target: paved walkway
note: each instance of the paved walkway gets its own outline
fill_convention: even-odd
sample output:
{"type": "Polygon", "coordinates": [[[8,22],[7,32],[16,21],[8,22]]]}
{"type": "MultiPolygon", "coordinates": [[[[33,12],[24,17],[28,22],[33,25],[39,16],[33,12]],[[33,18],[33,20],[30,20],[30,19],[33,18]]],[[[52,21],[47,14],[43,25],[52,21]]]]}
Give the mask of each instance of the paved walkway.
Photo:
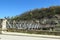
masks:
{"type": "Polygon", "coordinates": [[[1,34],[3,35],[0,34],[0,40],[60,40],[60,39],[56,39],[48,38],[36,37],[32,37],[28,36],[30,37],[26,36],[17,36],[9,35],[5,35],[1,34]]]}
{"type": "Polygon", "coordinates": [[[48,35],[44,35],[36,34],[32,34],[22,33],[10,32],[5,32],[1,33],[4,35],[8,35],[19,36],[24,36],[35,37],[47,38],[58,39],[60,39],[60,36],[48,35]]]}

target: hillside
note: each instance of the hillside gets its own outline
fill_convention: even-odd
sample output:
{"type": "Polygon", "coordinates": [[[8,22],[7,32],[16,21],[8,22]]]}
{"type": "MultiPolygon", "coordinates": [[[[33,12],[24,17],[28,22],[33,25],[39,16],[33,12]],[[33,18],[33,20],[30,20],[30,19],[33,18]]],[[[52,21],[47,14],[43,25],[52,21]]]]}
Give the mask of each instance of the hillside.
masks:
{"type": "Polygon", "coordinates": [[[60,15],[60,6],[51,6],[53,7],[46,8],[36,9],[29,11],[23,13],[23,14],[16,16],[13,18],[10,19],[17,20],[39,20],[44,18],[48,18],[49,19],[56,15],[60,15]]]}

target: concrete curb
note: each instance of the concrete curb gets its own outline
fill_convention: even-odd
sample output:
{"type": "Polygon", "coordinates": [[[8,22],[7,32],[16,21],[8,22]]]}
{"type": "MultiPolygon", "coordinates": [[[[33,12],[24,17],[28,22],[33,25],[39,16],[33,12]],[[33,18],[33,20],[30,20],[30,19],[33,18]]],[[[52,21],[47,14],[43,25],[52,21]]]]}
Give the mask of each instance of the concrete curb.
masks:
{"type": "Polygon", "coordinates": [[[32,34],[22,33],[10,32],[5,32],[1,33],[4,35],[8,35],[17,36],[27,36],[34,37],[38,37],[49,38],[56,39],[60,39],[60,36],[56,36],[50,35],[44,35],[36,34],[32,34]]]}

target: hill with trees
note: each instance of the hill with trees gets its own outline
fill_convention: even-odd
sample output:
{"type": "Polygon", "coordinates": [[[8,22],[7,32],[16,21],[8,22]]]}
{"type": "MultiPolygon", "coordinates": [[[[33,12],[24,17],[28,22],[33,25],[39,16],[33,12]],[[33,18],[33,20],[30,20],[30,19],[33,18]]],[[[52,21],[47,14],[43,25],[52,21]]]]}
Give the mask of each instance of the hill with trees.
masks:
{"type": "Polygon", "coordinates": [[[44,18],[48,18],[49,19],[56,15],[60,15],[60,6],[53,6],[46,8],[36,9],[25,12],[20,15],[18,15],[14,17],[10,18],[13,20],[19,20],[17,21],[22,20],[39,20],[44,18]]]}

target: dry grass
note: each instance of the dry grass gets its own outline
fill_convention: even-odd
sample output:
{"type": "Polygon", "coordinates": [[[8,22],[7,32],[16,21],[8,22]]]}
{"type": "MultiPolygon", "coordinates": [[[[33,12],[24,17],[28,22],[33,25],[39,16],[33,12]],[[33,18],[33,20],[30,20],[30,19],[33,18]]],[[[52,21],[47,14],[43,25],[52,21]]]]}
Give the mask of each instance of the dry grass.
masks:
{"type": "Polygon", "coordinates": [[[14,29],[9,29],[6,31],[10,32],[14,32],[25,33],[35,34],[39,34],[50,35],[56,35],[60,36],[60,32],[58,31],[52,31],[44,30],[46,31],[40,30],[26,30],[18,29],[20,30],[14,29]]]}

